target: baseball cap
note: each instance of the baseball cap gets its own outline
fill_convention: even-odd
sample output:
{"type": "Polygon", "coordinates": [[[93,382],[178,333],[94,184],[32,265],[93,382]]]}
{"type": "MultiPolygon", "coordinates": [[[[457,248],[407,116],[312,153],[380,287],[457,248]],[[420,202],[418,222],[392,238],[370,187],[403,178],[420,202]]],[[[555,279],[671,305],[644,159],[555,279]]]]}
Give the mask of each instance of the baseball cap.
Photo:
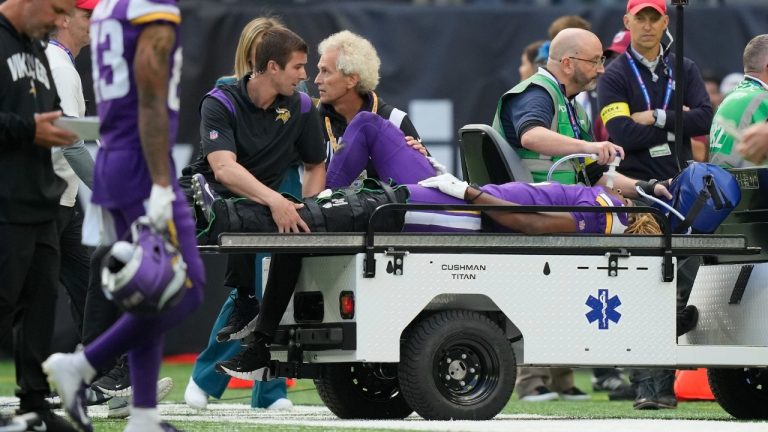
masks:
{"type": "Polygon", "coordinates": [[[666,14],[666,0],[629,0],[627,4],[627,13],[634,14],[647,7],[650,7],[656,10],[661,14],[664,15],[666,14]]]}
{"type": "Polygon", "coordinates": [[[100,0],[77,0],[75,6],[76,7],[80,9],[89,10],[89,11],[94,9],[97,5],[99,1],[100,0]]]}
{"type": "Polygon", "coordinates": [[[620,30],[622,31],[617,32],[613,38],[611,45],[603,53],[612,52],[618,54],[622,54],[626,51],[630,44],[631,40],[631,35],[629,31],[625,30],[620,30]]]}

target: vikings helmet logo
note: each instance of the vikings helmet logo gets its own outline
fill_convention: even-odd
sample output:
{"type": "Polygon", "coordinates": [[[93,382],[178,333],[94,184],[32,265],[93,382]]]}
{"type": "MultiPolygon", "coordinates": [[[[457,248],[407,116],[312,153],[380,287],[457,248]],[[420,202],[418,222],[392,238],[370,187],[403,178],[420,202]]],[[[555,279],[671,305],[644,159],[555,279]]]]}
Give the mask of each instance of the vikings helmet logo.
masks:
{"type": "Polygon", "coordinates": [[[276,121],[278,120],[282,120],[284,124],[289,120],[291,116],[290,111],[286,108],[277,108],[276,111],[277,112],[276,121]]]}

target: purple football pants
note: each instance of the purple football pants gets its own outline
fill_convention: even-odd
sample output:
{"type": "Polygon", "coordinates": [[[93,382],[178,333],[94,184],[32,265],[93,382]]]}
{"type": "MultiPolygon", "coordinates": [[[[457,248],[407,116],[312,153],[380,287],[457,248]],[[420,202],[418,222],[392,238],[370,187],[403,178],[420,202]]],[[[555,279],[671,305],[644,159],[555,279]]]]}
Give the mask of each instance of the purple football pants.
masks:
{"type": "Polygon", "coordinates": [[[349,186],[366,167],[370,159],[382,181],[393,180],[399,184],[414,183],[435,175],[435,170],[423,155],[406,144],[403,132],[388,120],[374,113],[364,111],[359,113],[352,119],[340,140],[340,146],[334,154],[328,167],[326,178],[326,186],[331,189],[349,186]]]}
{"type": "MultiPolygon", "coordinates": [[[[129,313],[125,313],[106,331],[85,348],[85,356],[93,367],[98,370],[109,366],[117,356],[127,352],[133,393],[133,407],[151,408],[156,406],[157,380],[162,359],[164,334],[194,311],[201,303],[205,279],[203,263],[197,250],[195,235],[195,225],[188,204],[178,184],[173,184],[177,199],[173,202],[173,218],[182,255],[187,265],[187,273],[192,285],[178,304],[160,314],[149,316],[140,316],[129,313]]],[[[116,232],[119,238],[125,238],[129,235],[131,223],[146,213],[142,201],[131,205],[110,209],[115,222],[116,232]]]]}

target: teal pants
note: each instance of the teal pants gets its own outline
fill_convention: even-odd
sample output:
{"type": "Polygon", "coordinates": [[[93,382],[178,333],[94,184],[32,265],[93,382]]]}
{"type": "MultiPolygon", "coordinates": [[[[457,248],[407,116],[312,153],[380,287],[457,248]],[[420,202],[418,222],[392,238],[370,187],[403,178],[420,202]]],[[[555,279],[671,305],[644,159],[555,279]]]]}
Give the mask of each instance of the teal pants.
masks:
{"type": "MultiPolygon", "coordinates": [[[[229,359],[241,351],[240,341],[237,340],[219,344],[216,340],[216,333],[225,326],[234,306],[233,299],[238,293],[234,289],[223,306],[216,321],[213,326],[206,349],[197,358],[193,367],[192,377],[196,384],[209,395],[217,399],[221,398],[230,380],[230,376],[217,373],[214,368],[217,362],[229,359]]],[[[265,382],[254,382],[251,400],[251,406],[255,408],[266,408],[277,400],[288,396],[284,377],[273,380],[265,382]]],[[[301,185],[297,168],[293,167],[287,172],[279,191],[290,193],[297,197],[301,197],[301,185]]],[[[257,254],[255,261],[255,279],[254,283],[256,296],[261,302],[262,270],[262,260],[270,254],[257,254]]]]}
{"type": "MultiPolygon", "coordinates": [[[[224,304],[214,325],[206,348],[197,358],[195,362],[192,377],[196,384],[208,394],[218,399],[222,396],[230,380],[230,375],[220,374],[215,371],[215,366],[217,362],[231,358],[240,352],[241,346],[238,340],[221,343],[216,342],[216,334],[226,323],[234,305],[232,297],[237,295],[237,291],[233,289],[230,296],[224,304]]],[[[254,382],[251,400],[251,406],[255,408],[266,408],[275,401],[287,395],[285,379],[281,378],[270,381],[264,382],[254,382]]],[[[260,254],[256,257],[259,262],[256,275],[260,275],[261,259],[267,254],[260,254]]],[[[259,289],[256,294],[261,297],[259,289]]]]}

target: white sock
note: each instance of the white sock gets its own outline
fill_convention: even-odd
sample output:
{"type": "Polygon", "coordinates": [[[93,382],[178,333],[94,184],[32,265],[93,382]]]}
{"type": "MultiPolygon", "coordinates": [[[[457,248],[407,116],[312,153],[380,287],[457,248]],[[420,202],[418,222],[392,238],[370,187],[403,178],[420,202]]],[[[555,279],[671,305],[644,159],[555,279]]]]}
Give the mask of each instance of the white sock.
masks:
{"type": "Polygon", "coordinates": [[[87,384],[90,384],[97,372],[93,367],[85,356],[84,351],[78,351],[73,354],[74,365],[87,384]]]}
{"type": "Polygon", "coordinates": [[[132,406],[130,408],[130,415],[128,425],[132,430],[143,430],[145,431],[155,429],[160,422],[160,416],[157,408],[140,408],[132,406]]]}

